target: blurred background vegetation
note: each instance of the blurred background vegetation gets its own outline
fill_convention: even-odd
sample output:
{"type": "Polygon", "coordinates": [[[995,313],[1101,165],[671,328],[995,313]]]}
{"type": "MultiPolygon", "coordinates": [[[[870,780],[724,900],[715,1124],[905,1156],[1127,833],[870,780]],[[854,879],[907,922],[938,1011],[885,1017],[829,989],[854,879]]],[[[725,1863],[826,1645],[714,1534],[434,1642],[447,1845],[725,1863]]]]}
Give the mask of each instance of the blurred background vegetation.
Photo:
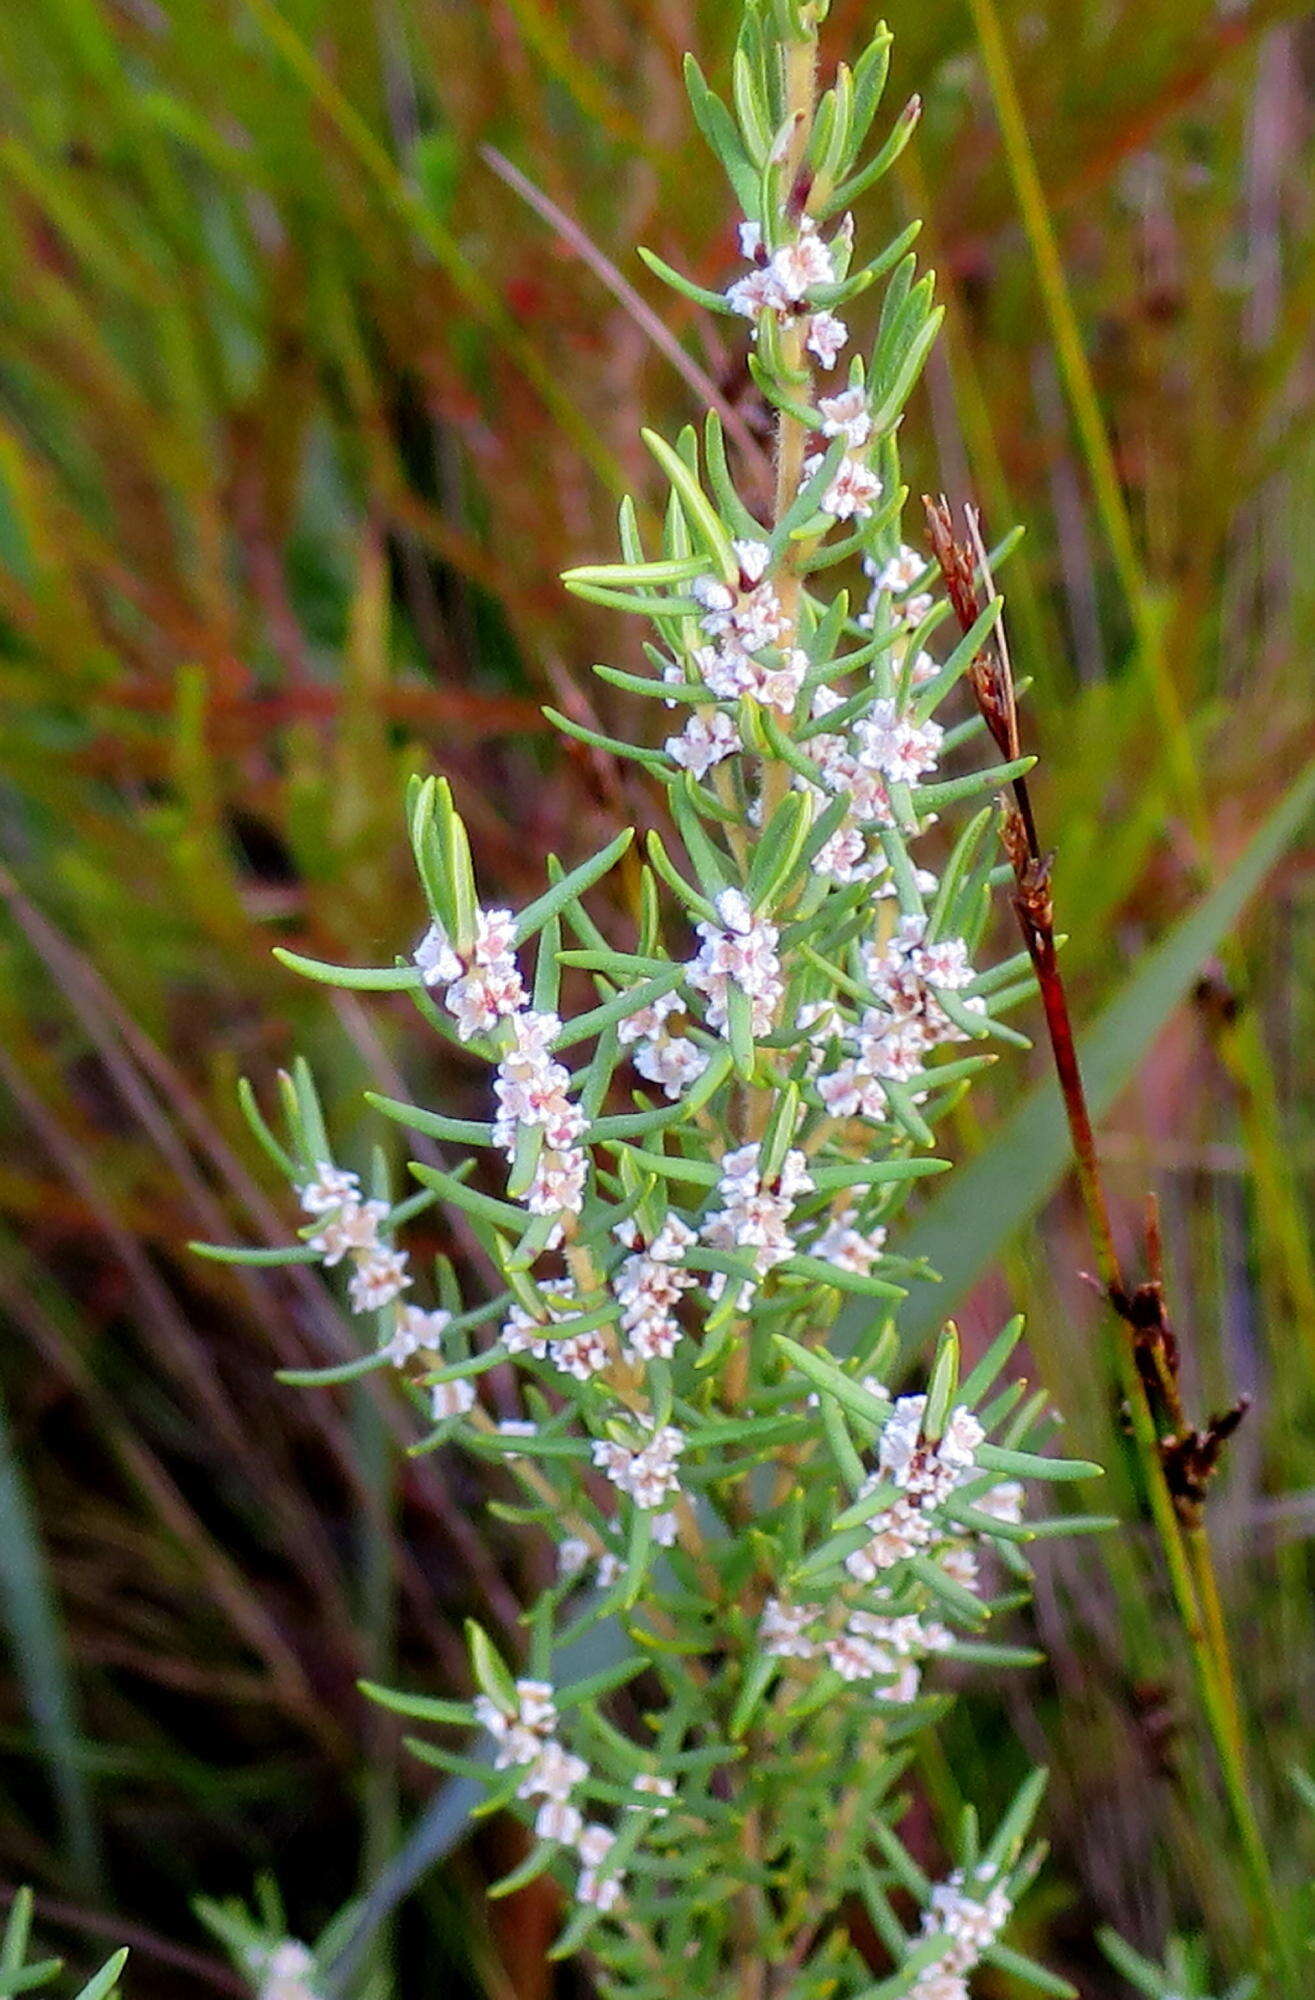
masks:
{"type": "MultiPolygon", "coordinates": [[[[764,427],[734,330],[659,292],[633,252],[637,239],[714,287],[737,268],[729,199],[694,135],[679,76],[687,46],[721,79],[738,9],[722,0],[8,0],[0,32],[0,1881],[33,1881],[47,1930],[76,1962],[100,1963],[105,1935],[134,1944],[133,1993],[240,1992],[189,1911],[190,1895],[241,1893],[273,1866],[302,1937],[379,1872],[433,1788],[354,1689],[361,1673],[462,1687],[462,1614],[506,1634],[537,1552],[484,1519],[475,1479],[458,1458],[400,1459],[406,1412],[385,1395],[281,1389],[272,1371],[341,1357],[351,1336],[317,1274],[226,1272],[188,1256],[189,1237],[283,1241],[293,1218],[235,1111],[240,1073],[264,1092],[295,1047],[313,1059],[347,1158],[364,1154],[363,1084],[461,1109],[477,1081],[396,1005],[303,989],[270,959],[270,944],[384,963],[422,926],[399,813],[404,773],[441,767],[474,831],[488,898],[526,899],[550,850],[574,859],[654,803],[604,757],[551,737],[540,703],[623,730],[637,721],[589,664],[635,665],[636,632],[560,590],[559,569],[613,552],[618,493],[653,491],[639,423],[676,424],[715,392],[730,412],[747,494],[764,475],[764,427]]],[[[1028,528],[1005,584],[1063,930],[1080,1019],[1105,1018],[1112,1106],[1101,1137],[1129,1243],[1146,1186],[1160,1193],[1176,1311],[1199,1412],[1254,1395],[1209,1515],[1242,1672],[1261,1824],[1294,1890],[1313,1862],[1287,1774],[1315,1744],[1315,1266],[1311,1256],[1315,870],[1308,814],[1241,924],[1173,979],[1135,981],[1155,943],[1220,884],[1315,748],[1315,355],[1315,37],[1306,7],[1277,0],[893,0],[892,113],[916,88],[925,108],[915,145],[857,218],[870,244],[917,213],[950,317],[903,441],[911,487],[981,499],[991,529],[1028,528]],[[1041,286],[1028,171],[1043,187],[1063,275],[1041,286]],[[1012,76],[1031,152],[1000,140],[1012,76]]],[[[1016,1302],[1030,1312],[1031,1360],[1085,1452],[1109,1463],[1128,1533],[1045,1553],[1037,1618],[1051,1664],[1002,1691],[972,1685],[942,1763],[923,1770],[926,1853],[962,1790],[991,1806],[1031,1756],[1050,1763],[1052,1864],[1020,1940],[1095,1996],[1125,1990],[1088,1941],[1105,1921],[1157,1956],[1171,1927],[1202,1933],[1218,1981],[1248,1960],[1235,1866],[1152,1546],[1139,1519],[1081,1236],[1056,1163],[1011,1204],[1026,1138],[1006,1120],[1041,1059],[1009,1061],[957,1136],[987,1167],[955,1243],[969,1340],[1016,1302]]],[[[515,1835],[496,1825],[457,1845],[432,1813],[424,1837],[443,1854],[374,1960],[381,1991],[534,2000],[587,1990],[543,1961],[555,1917],[542,1889],[486,1911],[478,1890],[515,1835]]],[[[873,23],[869,0],[834,0],[827,45],[851,55],[873,23]]]]}

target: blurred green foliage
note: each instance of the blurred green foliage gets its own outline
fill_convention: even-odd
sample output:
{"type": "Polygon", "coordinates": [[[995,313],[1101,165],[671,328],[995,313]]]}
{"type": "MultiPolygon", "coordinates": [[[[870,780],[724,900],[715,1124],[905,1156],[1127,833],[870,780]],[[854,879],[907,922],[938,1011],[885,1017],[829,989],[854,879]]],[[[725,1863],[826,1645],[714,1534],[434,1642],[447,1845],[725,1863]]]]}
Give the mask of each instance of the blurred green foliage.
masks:
{"type": "MultiPolygon", "coordinates": [[[[685,46],[717,77],[737,9],[711,0],[11,0],[0,14],[0,1361],[5,1437],[0,1443],[0,1876],[33,1880],[90,1970],[107,1908],[133,1926],[135,1993],[237,1989],[188,1916],[187,1896],[240,1894],[272,1862],[302,1936],[377,1873],[428,1789],[354,1682],[400,1670],[456,1687],[465,1611],[509,1634],[525,1555],[479,1518],[479,1492],[460,1462],[398,1460],[401,1409],[371,1390],[333,1400],[278,1388],[272,1369],[333,1360],[348,1339],[331,1296],[306,1269],[269,1282],[189,1260],[190,1236],[280,1241],[289,1221],[235,1110],[238,1073],[264,1087],[295,1044],[312,1058],[350,1153],[362,1082],[465,1111],[475,1073],[416,1035],[403,1011],[305,991],[269,957],[273,942],[364,961],[404,949],[421,922],[398,809],[407,771],[449,773],[491,896],[525,899],[550,849],[572,859],[654,805],[606,759],[549,737],[539,702],[624,730],[627,699],[589,680],[591,659],[631,666],[632,633],[559,589],[558,570],[612,552],[617,487],[653,488],[638,428],[692,411],[697,398],[580,248],[590,243],[663,317],[736,417],[747,498],[764,477],[762,414],[725,328],[657,292],[636,240],[715,287],[738,263],[717,176],[699,162],[678,72],[685,46]],[[567,219],[548,227],[480,149],[494,145],[567,219]]],[[[1129,1034],[1151,1047],[1102,1138],[1131,1242],[1142,1188],[1161,1194],[1174,1300],[1198,1409],[1256,1395],[1210,1510],[1243,1677],[1259,1812],[1287,1881],[1311,1871],[1284,1779],[1315,1737],[1310,1540],[1315,1523],[1315,1271],[1310,1253],[1315,905],[1309,818],[1228,949],[1200,966],[1192,1005],[1131,985],[1151,945],[1227,873],[1312,751],[1315,37],[1299,4],[1042,0],[898,5],[891,103],[918,89],[925,116],[875,229],[918,215],[950,317],[903,448],[913,487],[982,500],[990,527],[1028,526],[1005,584],[1063,930],[1080,1016],[1140,994],[1129,1034]],[[1078,375],[1059,355],[978,35],[1001,29],[1079,336],[1078,375]],[[1092,415],[1112,448],[1113,497],[1090,445],[1092,415]]],[[[964,1707],[953,1766],[923,1771],[931,1817],[1011,1789],[1009,1730],[1055,1771],[1049,1822],[1058,1857],[1025,1947],[1104,1994],[1111,1976],[1086,1940],[1106,1919],[1157,1962],[1170,1927],[1206,1930],[1220,1989],[1247,1964],[1235,1866],[1150,1547],[1136,1519],[1125,1537],[1047,1550],[1038,1608],[1050,1670],[964,1707]]],[[[1020,1232],[1004,1216],[980,1248],[996,1265],[960,1311],[969,1338],[1010,1300],[1029,1309],[1033,1366],[1069,1415],[1075,1448],[1119,1467],[1125,1455],[1075,1213],[1062,1194],[1020,1232]]],[[[405,1990],[545,1997],[552,1912],[533,1896],[486,1916],[476,1885],[508,1860],[496,1825],[431,1875],[393,1940],[405,1990]]],[[[827,41],[840,54],[871,24],[868,0],[834,0],[827,41]]],[[[992,1173],[992,1118],[959,1134],[992,1173]]],[[[1041,1065],[1005,1065],[1002,1113],[1041,1065]]]]}

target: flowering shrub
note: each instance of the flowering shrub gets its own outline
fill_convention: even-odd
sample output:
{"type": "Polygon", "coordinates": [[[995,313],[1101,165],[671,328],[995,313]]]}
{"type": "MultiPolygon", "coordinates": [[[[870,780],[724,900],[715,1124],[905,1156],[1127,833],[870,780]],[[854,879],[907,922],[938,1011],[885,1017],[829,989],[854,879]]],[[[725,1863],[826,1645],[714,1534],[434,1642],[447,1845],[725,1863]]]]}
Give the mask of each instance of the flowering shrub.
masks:
{"type": "Polygon", "coordinates": [[[606,1992],[633,1996],[842,1994],[960,2000],[979,1961],[1065,1991],[1000,1941],[1037,1854],[1023,1845],[1041,1787],[1034,1777],[986,1843],[967,1814],[946,1879],[931,1883],[897,1838],[901,1771],[946,1704],[946,1663],[1028,1658],[981,1635],[1028,1578],[1020,1545],[1058,1523],[1024,1519],[1024,1484],[1093,1470],[1039,1455],[1044,1404],[996,1383],[1020,1330],[1011,1324],[961,1381],[957,1337],[945,1329],[923,1394],[892,1395],[903,1264],[888,1242],[917,1181],[939,1171],[933,1128],[1011,1031],[1002,1017],[1032,990],[1025,958],[978,966],[992,883],[988,806],[949,839],[943,817],[1027,768],[963,764],[980,722],[939,718],[1000,613],[993,596],[974,630],[939,649],[946,610],[923,555],[903,542],[897,426],[939,321],[904,234],[871,262],[855,263],[851,200],[891,163],[913,127],[913,105],[866,166],[858,163],[886,78],[886,32],[815,97],[816,35],[825,0],[750,0],[737,49],[734,116],[689,65],[692,107],[740,199],[746,274],[710,294],[649,259],[680,290],[749,325],[751,374],[776,416],[776,500],[763,522],[741,500],[715,415],[672,443],[646,439],[670,487],[659,552],[644,549],[634,507],[621,509],[621,561],[570,572],[570,588],[651,621],[650,677],[598,670],[666,715],[661,750],[613,740],[558,716],[562,729],[645,769],[663,789],[679,845],[650,834],[634,932],[608,938],[584,900],[631,840],[627,832],[518,913],[481,905],[464,827],[441,780],[413,784],[409,826],[432,921],[411,956],[386,969],[342,970],[282,954],[311,977],[408,993],[432,1030],[488,1064],[488,1118],[473,1121],[378,1098],[380,1112],[468,1156],[457,1169],[415,1164],[420,1191],[400,1201],[336,1163],[305,1067],[286,1083],[287,1145],[246,1105],[261,1139],[300,1191],[303,1257],[346,1272],[348,1305],[373,1325],[367,1352],[316,1381],[392,1367],[429,1420],[426,1444],[457,1444],[521,1488],[514,1518],[554,1538],[557,1580],[525,1613],[524,1655],[511,1664],[472,1627],[473,1703],[375,1691],[441,1733],[420,1752],[442,1768],[483,1775],[490,1803],[524,1819],[528,1852],[504,1889],[551,1870],[571,1904],[557,1951],[590,1950],[606,1992]],[[445,1265],[431,1302],[399,1241],[408,1219],[434,1201],[460,1212],[501,1278],[494,1295],[468,1304],[445,1265]],[[887,279],[875,348],[848,360],[850,303],[887,279]],[[515,1368],[524,1414],[497,1423],[480,1395],[484,1376],[515,1368]],[[606,1634],[612,1663],[576,1680],[562,1664],[586,1631],[606,1634]],[[894,1967],[877,1984],[849,1929],[861,1906],[894,1967]],[[484,1762],[450,1734],[477,1726],[490,1744],[484,1762]],[[585,975],[594,993],[582,1012],[563,1003],[585,975]]]}

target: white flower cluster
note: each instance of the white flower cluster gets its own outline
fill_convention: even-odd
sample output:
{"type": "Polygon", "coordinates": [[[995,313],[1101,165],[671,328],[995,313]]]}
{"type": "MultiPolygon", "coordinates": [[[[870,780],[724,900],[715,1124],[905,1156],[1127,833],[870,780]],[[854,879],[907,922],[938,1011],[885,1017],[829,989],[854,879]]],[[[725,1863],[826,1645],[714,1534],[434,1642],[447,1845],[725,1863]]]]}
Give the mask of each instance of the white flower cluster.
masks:
{"type": "Polygon", "coordinates": [[[789,1604],[774,1596],[766,1601],[759,1629],[760,1641],[767,1656],[801,1660],[824,1660],[846,1682],[872,1682],[875,1700],[907,1705],[919,1692],[922,1659],[931,1653],[949,1649],[954,1637],[945,1626],[912,1613],[893,1615],[862,1609],[851,1610],[841,1630],[823,1630],[828,1618],[825,1606],[789,1604]]]}
{"type": "Polygon", "coordinates": [[[536,1319],[521,1303],[513,1302],[499,1336],[508,1354],[528,1353],[539,1359],[547,1359],[582,1383],[603,1372],[613,1357],[604,1329],[591,1327],[570,1331],[571,1321],[581,1318],[580,1302],[569,1280],[541,1280],[538,1289],[548,1309],[548,1320],[536,1319]]]}
{"type": "Polygon", "coordinates": [[[701,946],[687,973],[688,983],[707,996],[707,1023],[724,1034],[728,1028],[728,995],[733,985],[750,999],[752,1032],[759,1036],[770,1033],[784,988],[778,952],[779,930],[771,921],[755,918],[742,891],[728,888],[718,895],[715,905],[720,925],[701,920],[696,927],[701,946]]]}
{"type": "Polygon", "coordinates": [[[493,1134],[510,1158],[516,1154],[519,1130],[526,1126],[542,1129],[543,1141],[524,1200],[529,1214],[558,1218],[547,1244],[556,1248],[563,1236],[562,1218],[581,1213],[589,1163],[580,1142],[586,1126],[582,1112],[567,1097],[570,1073],[550,1056],[551,1043],[562,1027],[557,1016],[531,1009],[513,952],[515,921],[509,911],[477,911],[475,946],[463,958],[439,924],[433,923],[413,955],[427,985],[444,984],[446,1008],[454,1015],[460,1040],[499,1030],[503,1041],[494,1087],[499,1104],[493,1134]]]}
{"type": "Polygon", "coordinates": [[[618,1038],[622,1045],[632,1047],[634,1064],[640,1075],[661,1087],[667,1097],[674,1101],[701,1075],[707,1065],[707,1056],[688,1036],[673,1034],[667,1026],[669,1016],[683,1010],[684,1002],[677,993],[669,993],[624,1018],[618,1025],[618,1038]]]}
{"type": "MultiPolygon", "coordinates": [[[[839,881],[874,880],[878,894],[891,892],[888,860],[878,843],[868,841],[868,831],[897,824],[888,788],[895,782],[909,783],[916,801],[918,780],[935,769],[944,731],[934,722],[916,723],[901,712],[893,698],[879,698],[847,734],[834,730],[815,730],[800,746],[818,769],[815,784],[796,771],[794,785],[812,796],[818,813],[827,805],[829,795],[847,800],[846,816],[813,860],[816,871],[839,881]]],[[[812,713],[815,721],[823,720],[845,700],[836,690],[822,685],[814,691],[812,713]]],[[[913,684],[937,671],[934,661],[922,653],[913,668],[913,684]]],[[[926,893],[936,888],[936,877],[918,870],[918,886],[926,893]]]]}
{"type": "Polygon", "coordinates": [[[740,249],[755,268],[730,286],[725,296],[734,310],[751,319],[768,310],[784,323],[806,312],[810,316],[806,345],[826,369],[832,368],[849,335],[842,321],[825,309],[810,309],[806,298],[811,289],[835,283],[835,268],[830,248],[821,241],[812,217],[802,217],[797,237],[769,256],[756,223],[744,221],[739,228],[740,249]]]}
{"type": "Polygon", "coordinates": [[[866,1544],[846,1557],[846,1568],[859,1582],[872,1583],[882,1571],[945,1538],[945,1531],[933,1520],[934,1510],[977,1473],[975,1452],[985,1435],[976,1417],[964,1407],[956,1407],[949,1414],[942,1436],[933,1443],[921,1434],[927,1404],[924,1395],[898,1398],[878,1442],[878,1469],[865,1490],[891,1483],[901,1490],[895,1502],[869,1519],[870,1537],[866,1544]]]}
{"type": "Polygon", "coordinates": [[[353,1312],[378,1311],[411,1285],[405,1253],[380,1240],[379,1227],[390,1211],[387,1202],[361,1199],[359,1177],[326,1163],[318,1163],[314,1178],[299,1188],[302,1211],[318,1220],[319,1227],[307,1238],[309,1246],[330,1269],[349,1257],[353,1266],[348,1289],[353,1312]]]}
{"type": "Polygon", "coordinates": [[[671,1359],[682,1333],[674,1313],[683,1292],[696,1282],[694,1273],[681,1267],[684,1250],[696,1240],[696,1232],[671,1212],[648,1247],[641,1247],[637,1227],[631,1218],[614,1232],[632,1250],[612,1276],[612,1289],[621,1306],[621,1326],[628,1343],[623,1350],[624,1358],[639,1365],[654,1359],[671,1359]]]}
{"type": "MultiPolygon", "coordinates": [[[[426,1309],[404,1302],[399,1294],[411,1284],[406,1253],[380,1239],[378,1230],[390,1211],[387,1202],[361,1199],[359,1176],[323,1161],[316,1166],[314,1177],[299,1189],[302,1211],[316,1218],[319,1225],[306,1240],[329,1269],[350,1257],[353,1266],[348,1288],[350,1305],[355,1312],[376,1311],[394,1305],[392,1331],[383,1338],[379,1351],[399,1370],[418,1355],[432,1365],[441,1355],[443,1338],[452,1316],[444,1309],[426,1309]]],[[[461,1378],[433,1385],[430,1409],[436,1422],[469,1412],[476,1401],[473,1381],[461,1378]]]]}
{"type": "Polygon", "coordinates": [[[908,2000],[969,2000],[967,1976],[997,1939],[1012,1913],[1012,1902],[1004,1888],[994,1881],[995,1870],[988,1863],[975,1872],[972,1895],[966,1892],[964,1871],[958,1869],[931,1891],[930,1906],[922,1916],[922,1932],[925,1937],[944,1936],[948,1944],[944,1954],[920,1972],[908,1993],[908,2000]]]}
{"type": "MultiPolygon", "coordinates": [[[[781,644],[791,638],[793,628],[774,586],[765,576],[772,552],[766,542],[738,540],[733,545],[741,572],[736,586],[711,576],[696,577],[689,590],[700,607],[699,631],[712,643],[695,648],[691,660],[697,674],[712,694],[725,701],[749,696],[788,719],[792,717],[809,660],[801,648],[781,644]],[[755,656],[766,651],[771,657],[764,663],[755,656]]],[[[691,738],[677,760],[688,765],[697,750],[697,739],[691,738]]]]}
{"type": "Polygon", "coordinates": [[[859,618],[859,624],[867,629],[873,628],[879,603],[883,597],[891,604],[900,623],[911,629],[917,627],[932,609],[933,599],[929,592],[915,588],[927,571],[928,565],[919,551],[903,543],[897,554],[883,562],[871,556],[863,556],[863,568],[874,584],[866,608],[859,618]]]}
{"type": "MultiPolygon", "coordinates": [[[[723,1205],[705,1220],[701,1234],[710,1248],[731,1252],[752,1249],[754,1274],[760,1278],[795,1254],[796,1245],[787,1225],[798,1197],[814,1188],[803,1151],[789,1149],[774,1180],[770,1184],[761,1177],[760,1145],[752,1143],[724,1154],[717,1189],[723,1205]]],[[[708,1288],[712,1298],[720,1298],[728,1279],[722,1271],[710,1275],[708,1288]]],[[[747,1287],[741,1292],[740,1307],[746,1304],[752,1288],[747,1287]]]]}
{"type": "Polygon", "coordinates": [[[648,1433],[643,1445],[629,1445],[610,1438],[595,1440],[592,1445],[593,1463],[603,1471],[616,1489],[630,1498],[640,1510],[656,1512],[668,1498],[680,1493],[677,1465],[686,1445],[684,1435],[677,1427],[667,1425],[648,1433]]]}
{"type": "Polygon", "coordinates": [[[667,738],[664,747],[673,760],[701,782],[716,764],[743,750],[743,744],[733,718],[723,710],[712,710],[706,714],[694,712],[682,731],[667,738]]]}
{"type": "MultiPolygon", "coordinates": [[[[880,477],[862,457],[847,452],[841,459],[819,502],[822,511],[837,520],[866,519],[872,514],[883,491],[880,477]]],[[[824,399],[848,408],[856,405],[861,414],[840,418],[823,426],[827,436],[844,435],[852,440],[857,432],[865,441],[870,427],[863,391],[856,389],[834,399],[824,399]]],[[[825,453],[817,452],[805,457],[801,470],[801,488],[817,473],[824,461],[825,453]]]]}
{"type": "MultiPolygon", "coordinates": [[[[617,1907],[623,1896],[623,1876],[603,1868],[617,1836],[601,1823],[588,1823],[575,1799],[592,1775],[585,1760],[567,1750],[554,1735],[558,1719],[553,1688],[545,1681],[517,1680],[518,1709],[510,1715],[487,1695],[479,1695],[473,1703],[476,1717],[496,1740],[495,1768],[525,1767],[516,1795],[524,1801],[539,1800],[534,1829],[537,1838],[574,1849],[582,1865],[576,1887],[577,1900],[605,1912],[617,1907]]],[[[637,1790],[655,1792],[665,1800],[674,1796],[674,1784],[655,1774],[643,1774],[635,1780],[637,1790]]]]}
{"type": "Polygon", "coordinates": [[[864,1231],[857,1227],[857,1211],[851,1207],[830,1218],[823,1230],[809,1247],[809,1253],[839,1269],[861,1275],[868,1275],[880,1256],[887,1238],[887,1229],[880,1224],[864,1231]]]}
{"type": "Polygon", "coordinates": [[[426,986],[444,985],[446,1006],[456,1021],[458,1035],[463,1042],[492,1031],[500,1021],[525,1006],[527,997],[514,956],[514,919],[508,910],[478,911],[475,943],[467,954],[458,951],[440,924],[434,923],[416,948],[414,959],[426,986]]]}
{"type": "MultiPolygon", "coordinates": [[[[923,1075],[925,1056],[939,1044],[967,1039],[967,1031],[953,1022],[936,995],[967,986],[975,976],[962,938],[926,942],[926,918],[906,915],[884,947],[867,946],[862,955],[867,981],[879,1004],[866,1010],[857,1025],[844,1033],[854,1052],[833,1071],[817,1076],[817,1092],[835,1117],[861,1116],[878,1122],[886,1116],[883,1079],[905,1084],[923,1075]]],[[[985,1014],[985,1001],[973,996],[961,1003],[971,1013],[985,1014]]]]}

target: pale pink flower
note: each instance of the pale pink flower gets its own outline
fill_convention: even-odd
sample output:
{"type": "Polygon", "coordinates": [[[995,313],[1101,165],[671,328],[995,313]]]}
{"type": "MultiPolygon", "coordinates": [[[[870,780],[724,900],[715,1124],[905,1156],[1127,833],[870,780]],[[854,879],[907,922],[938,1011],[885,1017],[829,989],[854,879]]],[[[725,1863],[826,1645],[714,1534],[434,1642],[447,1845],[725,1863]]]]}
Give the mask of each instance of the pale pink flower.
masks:
{"type": "Polygon", "coordinates": [[[821,428],[826,437],[844,436],[852,448],[860,449],[868,442],[872,427],[867,397],[863,387],[855,385],[836,395],[819,399],[818,409],[823,420],[821,428]]]}
{"type": "Polygon", "coordinates": [[[317,1216],[341,1207],[355,1207],[360,1201],[360,1178],[354,1173],[340,1169],[330,1163],[317,1163],[314,1177],[300,1189],[301,1207],[306,1214],[317,1216]]]}
{"type": "Polygon", "coordinates": [[[459,1378],[435,1384],[431,1388],[431,1415],[437,1423],[466,1413],[474,1407],[476,1399],[474,1384],[469,1378],[459,1378]]]}
{"type": "Polygon", "coordinates": [[[662,995],[646,1006],[624,1017],[618,1024],[618,1038],[623,1046],[639,1040],[653,1037],[659,1034],[668,1015],[682,1009],[683,1001],[677,992],[672,991],[662,995]]]}
{"type": "Polygon", "coordinates": [[[855,724],[854,737],[858,756],[865,765],[879,772],[886,780],[916,784],[920,777],[936,768],[944,731],[937,723],[929,721],[918,724],[899,713],[893,700],[882,698],[875,702],[870,713],[855,724]]]}
{"type": "Polygon", "coordinates": [[[824,369],[830,370],[834,367],[841,350],[848,342],[848,330],[845,324],[831,312],[823,310],[812,315],[805,347],[819,360],[824,369]]]}
{"type": "Polygon", "coordinates": [[[404,1304],[399,1307],[394,1330],[385,1350],[394,1365],[399,1367],[418,1353],[441,1351],[442,1337],[453,1315],[441,1309],[427,1310],[411,1305],[404,1304]]]}
{"type": "Polygon", "coordinates": [[[348,1284],[349,1303],[353,1312],[366,1312],[380,1309],[411,1284],[412,1280],[407,1274],[407,1260],[405,1252],[379,1245],[359,1256],[348,1284]]]}
{"type": "Polygon", "coordinates": [[[525,1800],[541,1797],[560,1802],[566,1801],[574,1790],[589,1777],[589,1767],[584,1760],[568,1751],[554,1738],[548,1736],[518,1787],[517,1796],[525,1800]]]}
{"type": "Polygon", "coordinates": [[[534,1830],[537,1839],[557,1842],[565,1846],[574,1846],[583,1827],[583,1816],[577,1807],[548,1798],[540,1807],[536,1815],[534,1830]]]}
{"type": "Polygon", "coordinates": [[[551,1358],[555,1365],[582,1382],[605,1370],[611,1358],[601,1330],[592,1329],[556,1342],[551,1349],[551,1358]]]}
{"type": "Polygon", "coordinates": [[[316,1232],[308,1238],[308,1246],[321,1256],[327,1268],[336,1266],[345,1256],[374,1250],[378,1243],[378,1228],[389,1212],[388,1204],[380,1199],[361,1202],[354,1198],[344,1201],[327,1215],[316,1232]]]}
{"type": "Polygon", "coordinates": [[[634,1058],[635,1067],[643,1077],[661,1087],[665,1095],[675,1102],[707,1068],[708,1055],[691,1040],[683,1036],[664,1036],[639,1045],[634,1058]]]}
{"type": "Polygon", "coordinates": [[[769,1597],[765,1602],[758,1634],[765,1653],[772,1657],[810,1659],[818,1652],[818,1643],[808,1635],[808,1627],[816,1621],[818,1615],[816,1607],[809,1605],[791,1605],[776,1597],[769,1597]]]}
{"type": "Polygon", "coordinates": [[[742,750],[743,746],[733,718],[725,711],[715,710],[706,716],[698,713],[692,714],[681,733],[667,737],[664,747],[671,759],[701,781],[716,764],[742,750]]]}

